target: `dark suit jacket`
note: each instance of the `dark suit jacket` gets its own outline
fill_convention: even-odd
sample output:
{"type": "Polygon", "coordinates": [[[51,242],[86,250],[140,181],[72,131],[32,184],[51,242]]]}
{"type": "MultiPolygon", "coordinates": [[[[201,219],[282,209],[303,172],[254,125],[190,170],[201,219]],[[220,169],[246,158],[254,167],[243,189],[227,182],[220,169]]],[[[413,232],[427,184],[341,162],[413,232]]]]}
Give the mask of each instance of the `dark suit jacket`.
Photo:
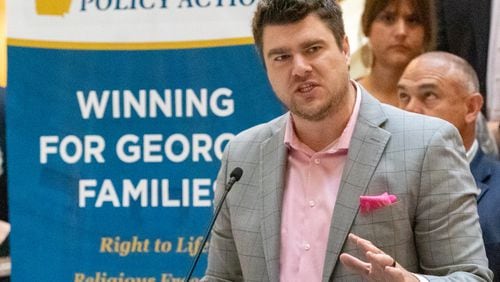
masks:
{"type": "Polygon", "coordinates": [[[478,152],[470,165],[472,173],[477,185],[481,190],[480,194],[477,199],[478,203],[478,211],[480,218],[480,224],[483,232],[483,236],[490,269],[494,271],[495,276],[494,281],[500,281],[500,194],[500,162],[493,159],[487,156],[479,149],[478,152]]]}
{"type": "MultiPolygon", "coordinates": [[[[467,60],[474,68],[480,80],[480,89],[486,101],[486,75],[489,37],[491,10],[491,0],[436,0],[437,6],[438,21],[439,23],[437,49],[455,54],[467,60]]],[[[483,112],[486,109],[484,105],[483,112]]]]}

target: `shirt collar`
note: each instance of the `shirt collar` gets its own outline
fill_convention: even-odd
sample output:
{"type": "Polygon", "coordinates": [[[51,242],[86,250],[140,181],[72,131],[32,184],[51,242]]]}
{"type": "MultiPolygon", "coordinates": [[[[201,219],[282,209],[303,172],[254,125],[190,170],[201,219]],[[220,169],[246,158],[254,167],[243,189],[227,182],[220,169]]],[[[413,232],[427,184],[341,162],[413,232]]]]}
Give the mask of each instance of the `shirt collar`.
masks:
{"type": "MultiPolygon", "coordinates": [[[[357,82],[351,80],[351,82],[354,86],[356,90],[356,95],[354,108],[347,124],[342,133],[340,137],[335,140],[329,145],[320,152],[328,152],[332,153],[338,150],[342,149],[347,150],[349,146],[354,130],[355,125],[357,121],[358,116],[361,102],[361,93],[360,88],[357,82]]],[[[289,115],[286,124],[285,135],[284,142],[286,146],[292,149],[306,152],[312,155],[315,152],[299,140],[298,136],[295,133],[292,115],[289,115]]]]}
{"type": "Polygon", "coordinates": [[[477,139],[475,139],[472,145],[468,151],[466,153],[466,157],[469,164],[470,164],[476,155],[479,148],[479,147],[477,139]]]}

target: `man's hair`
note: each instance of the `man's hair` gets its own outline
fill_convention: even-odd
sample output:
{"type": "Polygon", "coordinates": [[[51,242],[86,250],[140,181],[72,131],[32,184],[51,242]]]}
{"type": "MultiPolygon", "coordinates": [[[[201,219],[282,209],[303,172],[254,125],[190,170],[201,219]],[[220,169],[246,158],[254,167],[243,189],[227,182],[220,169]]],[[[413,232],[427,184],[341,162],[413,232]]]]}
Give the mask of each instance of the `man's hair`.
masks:
{"type": "Polygon", "coordinates": [[[479,80],[477,74],[472,66],[464,59],[460,57],[456,56],[454,58],[456,61],[456,65],[459,70],[464,74],[465,78],[466,81],[464,81],[467,90],[472,93],[475,92],[480,92],[480,87],[479,80]]]}
{"type": "Polygon", "coordinates": [[[445,64],[446,64],[448,71],[446,75],[451,77],[465,89],[469,94],[472,93],[479,92],[479,82],[478,77],[473,67],[464,59],[458,56],[448,52],[440,51],[434,51],[432,52],[428,52],[421,55],[417,58],[429,60],[434,61],[440,61],[445,64]]]}
{"type": "Polygon", "coordinates": [[[312,13],[316,14],[328,27],[332,32],[340,49],[342,49],[342,42],[345,35],[341,9],[336,0],[260,0],[258,4],[253,18],[252,29],[256,47],[259,54],[263,60],[263,30],[268,25],[281,25],[295,23],[302,20],[307,16],[312,13]]]}
{"type": "Polygon", "coordinates": [[[450,64],[451,64],[450,69],[454,70],[459,72],[460,74],[458,78],[456,78],[469,93],[474,93],[480,91],[479,80],[477,75],[473,67],[464,59],[456,55],[450,53],[444,52],[433,52],[440,56],[441,56],[445,59],[449,60],[450,64]]]}
{"type": "MultiPolygon", "coordinates": [[[[416,16],[422,25],[424,30],[424,47],[425,51],[431,51],[435,49],[437,33],[437,22],[435,5],[434,0],[409,0],[410,4],[413,8],[416,16]]],[[[370,33],[372,25],[378,15],[388,6],[393,3],[399,4],[403,1],[397,0],[366,0],[361,23],[363,33],[368,37],[370,33]]]]}

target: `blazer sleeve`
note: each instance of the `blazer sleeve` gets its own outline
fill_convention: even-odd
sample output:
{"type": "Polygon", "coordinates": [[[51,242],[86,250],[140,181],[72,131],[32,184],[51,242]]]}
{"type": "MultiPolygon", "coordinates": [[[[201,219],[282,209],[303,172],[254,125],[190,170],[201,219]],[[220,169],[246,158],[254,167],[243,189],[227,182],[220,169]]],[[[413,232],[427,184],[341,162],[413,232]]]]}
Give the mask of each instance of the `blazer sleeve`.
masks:
{"type": "MultiPolygon", "coordinates": [[[[222,207],[211,234],[208,258],[208,264],[205,276],[201,281],[243,281],[242,272],[235,243],[233,237],[229,209],[227,205],[227,201],[225,201],[222,207]]],[[[216,206],[221,199],[227,179],[228,172],[227,163],[229,149],[231,142],[226,146],[228,147],[223,156],[221,167],[218,174],[215,193],[214,206],[216,206]]]]}
{"type": "Polygon", "coordinates": [[[422,164],[420,188],[416,210],[415,219],[414,234],[422,272],[430,275],[424,276],[431,281],[492,281],[492,273],[488,267],[477,210],[476,197],[479,191],[475,184],[465,157],[465,153],[462,142],[455,128],[446,123],[432,134],[422,164]]]}

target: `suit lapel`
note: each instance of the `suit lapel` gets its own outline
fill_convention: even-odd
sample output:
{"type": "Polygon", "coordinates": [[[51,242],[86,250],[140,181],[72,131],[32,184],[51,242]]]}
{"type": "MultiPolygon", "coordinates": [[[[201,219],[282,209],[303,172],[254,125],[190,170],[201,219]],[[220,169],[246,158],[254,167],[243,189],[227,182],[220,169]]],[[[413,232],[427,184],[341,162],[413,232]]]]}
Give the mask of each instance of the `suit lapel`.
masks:
{"type": "Polygon", "coordinates": [[[261,179],[262,195],[261,193],[263,207],[262,212],[261,230],[268,275],[270,281],[279,281],[280,257],[280,241],[282,198],[284,183],[284,178],[286,167],[286,155],[287,149],[283,142],[284,142],[285,122],[272,137],[262,144],[260,159],[261,179]]]}
{"type": "Polygon", "coordinates": [[[348,159],[344,169],[334,210],[331,224],[328,244],[323,273],[323,281],[330,281],[339,256],[347,236],[357,214],[359,206],[359,197],[365,193],[372,176],[382,156],[387,143],[390,137],[390,133],[379,127],[387,118],[381,108],[380,103],[370,96],[365,94],[362,89],[362,98],[360,110],[357,122],[349,148],[348,153],[348,159]]]}

